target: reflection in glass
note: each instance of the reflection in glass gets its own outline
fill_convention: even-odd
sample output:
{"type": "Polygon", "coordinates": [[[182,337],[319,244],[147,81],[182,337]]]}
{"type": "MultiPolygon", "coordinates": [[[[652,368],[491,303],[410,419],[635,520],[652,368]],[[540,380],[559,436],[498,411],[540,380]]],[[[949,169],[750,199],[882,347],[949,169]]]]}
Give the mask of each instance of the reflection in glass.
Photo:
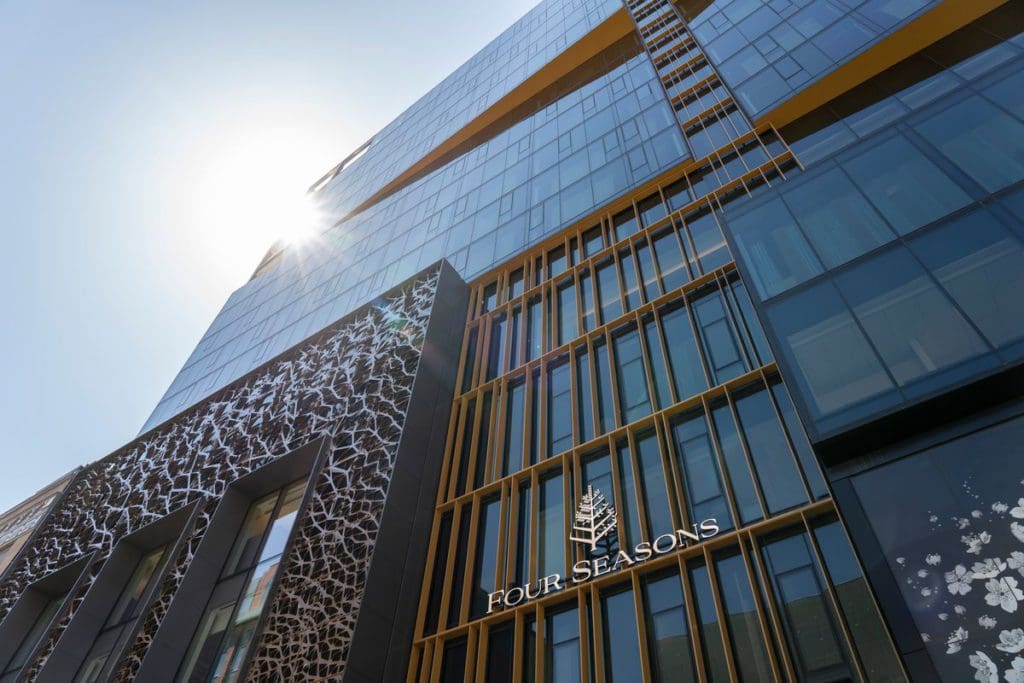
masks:
{"type": "Polygon", "coordinates": [[[545,621],[544,662],[546,683],[579,683],[581,679],[580,662],[578,610],[573,608],[547,614],[545,621]]]}
{"type": "Polygon", "coordinates": [[[565,537],[564,500],[561,474],[556,473],[545,477],[540,481],[538,564],[540,577],[555,574],[565,574],[565,537]]]}
{"type": "Polygon", "coordinates": [[[651,410],[646,376],[637,329],[632,329],[613,338],[615,359],[617,374],[620,409],[625,423],[631,422],[649,414],[651,410]]]}
{"type": "Polygon", "coordinates": [[[840,169],[833,168],[812,179],[784,192],[785,199],[804,232],[827,268],[833,268],[894,239],[893,232],[840,169]]]}
{"type": "Polygon", "coordinates": [[[609,683],[627,683],[641,679],[641,670],[637,624],[632,590],[628,589],[601,597],[602,621],[604,633],[604,666],[605,680],[609,683]]]}
{"type": "Polygon", "coordinates": [[[795,378],[812,414],[816,417],[831,414],[892,391],[893,385],[863,333],[830,283],[823,283],[808,288],[785,300],[769,307],[767,314],[781,342],[781,349],[795,370],[795,378]]]}
{"type": "Polygon", "coordinates": [[[733,643],[733,649],[739,676],[743,681],[772,681],[772,676],[761,634],[761,629],[755,601],[743,558],[739,553],[730,556],[722,557],[715,562],[715,566],[729,633],[733,643]]]}
{"type": "Polygon", "coordinates": [[[927,232],[912,240],[910,246],[957,304],[992,345],[1001,346],[1024,337],[1024,264],[1024,251],[1020,242],[987,211],[975,210],[927,232]]]}
{"type": "Polygon", "coordinates": [[[731,486],[731,490],[738,510],[741,522],[745,524],[761,519],[763,515],[754,484],[751,472],[730,407],[727,403],[721,403],[711,407],[711,416],[731,486]]]}
{"type": "Polygon", "coordinates": [[[486,680],[490,683],[513,683],[513,659],[514,621],[507,621],[489,629],[489,640],[487,649],[486,680]]]}
{"type": "Polygon", "coordinates": [[[831,583],[868,679],[872,683],[893,683],[905,681],[897,656],[887,636],[886,629],[876,608],[869,588],[839,521],[827,521],[816,523],[814,533],[831,583]]]}
{"type": "Polygon", "coordinates": [[[487,609],[487,597],[495,588],[497,569],[497,556],[501,501],[496,497],[482,502],[479,515],[474,576],[472,583],[472,596],[470,606],[470,618],[476,618],[484,615],[487,609]]]}
{"type": "Polygon", "coordinates": [[[556,455],[572,447],[572,426],[573,422],[572,413],[570,365],[564,361],[556,365],[549,367],[548,374],[547,420],[548,434],[548,458],[556,455]]]}
{"type": "Polygon", "coordinates": [[[762,386],[757,390],[737,397],[735,403],[737,414],[752,462],[757,474],[769,513],[773,514],[796,505],[807,502],[807,496],[797,467],[767,391],[762,386]]]}
{"type": "Polygon", "coordinates": [[[649,578],[644,582],[643,591],[651,664],[652,679],[656,683],[694,683],[697,679],[694,667],[693,653],[689,637],[689,627],[679,575],[674,570],[666,574],[649,578]]]}
{"type": "Polygon", "coordinates": [[[764,544],[762,551],[776,601],[779,605],[787,641],[794,655],[794,662],[802,680],[851,680],[853,675],[848,663],[833,611],[827,597],[822,577],[813,559],[806,534],[799,532],[764,544]]]}
{"type": "Polygon", "coordinates": [[[916,125],[915,129],[989,192],[994,192],[1024,177],[1024,124],[990,103],[979,95],[968,95],[951,106],[916,125]]]}
{"type": "Polygon", "coordinates": [[[926,274],[918,263],[903,249],[894,249],[860,263],[856,267],[837,276],[836,283],[895,379],[902,387],[928,374],[948,368],[987,351],[986,345],[926,274]]]}
{"type": "Polygon", "coordinates": [[[512,471],[518,471],[523,465],[523,443],[525,408],[525,382],[520,379],[509,385],[505,415],[505,442],[500,476],[505,476],[512,471]]]}
{"type": "Polygon", "coordinates": [[[669,361],[678,398],[683,400],[707,389],[707,383],[686,308],[680,306],[662,314],[661,320],[669,361]]]}
{"type": "Polygon", "coordinates": [[[739,251],[739,256],[749,269],[759,297],[764,300],[782,292],[822,272],[822,267],[787,209],[780,199],[773,199],[741,215],[730,218],[728,222],[739,251]]]}
{"type": "Polygon", "coordinates": [[[578,349],[576,355],[576,387],[579,410],[577,415],[578,443],[584,443],[594,437],[593,424],[593,408],[592,401],[593,397],[590,389],[591,383],[589,356],[585,350],[578,349]]]}
{"type": "Polygon", "coordinates": [[[945,174],[902,136],[897,136],[878,145],[846,162],[844,167],[869,200],[902,236],[954,211],[970,202],[970,197],[945,174]]]}
{"type": "Polygon", "coordinates": [[[691,524],[712,518],[716,519],[720,528],[726,530],[734,528],[718,463],[709,437],[705,414],[701,411],[675,420],[672,429],[676,446],[676,453],[683,483],[688,516],[691,524]]]}
{"type": "Polygon", "coordinates": [[[692,304],[692,308],[712,380],[713,385],[720,384],[743,374],[746,370],[746,364],[743,358],[742,351],[733,326],[729,319],[720,293],[716,291],[696,299],[692,304]]]}
{"type": "Polygon", "coordinates": [[[616,424],[614,412],[610,364],[607,345],[603,341],[594,343],[595,372],[597,377],[596,388],[597,393],[599,433],[604,433],[615,428],[616,424]]]}
{"type": "Polygon", "coordinates": [[[671,512],[664,469],[656,432],[648,431],[637,436],[636,441],[638,472],[648,520],[649,538],[653,540],[663,534],[673,534],[675,527],[671,512]]]}
{"type": "Polygon", "coordinates": [[[689,574],[699,622],[699,631],[703,662],[708,681],[712,683],[724,683],[730,680],[726,655],[719,626],[719,621],[711,585],[709,573],[705,564],[701,563],[690,563],[689,574]]]}

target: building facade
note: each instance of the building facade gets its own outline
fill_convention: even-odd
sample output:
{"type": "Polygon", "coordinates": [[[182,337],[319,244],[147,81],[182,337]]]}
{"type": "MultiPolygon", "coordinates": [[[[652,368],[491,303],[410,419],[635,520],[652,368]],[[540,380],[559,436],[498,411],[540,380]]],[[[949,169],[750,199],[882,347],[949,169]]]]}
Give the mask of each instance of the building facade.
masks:
{"type": "Polygon", "coordinates": [[[337,222],[310,245],[274,248],[217,316],[136,440],[78,473],[0,578],[0,680],[509,681],[1024,681],[1024,155],[1024,6],[996,0],[713,0],[545,0],[315,184],[311,192],[337,222]]]}

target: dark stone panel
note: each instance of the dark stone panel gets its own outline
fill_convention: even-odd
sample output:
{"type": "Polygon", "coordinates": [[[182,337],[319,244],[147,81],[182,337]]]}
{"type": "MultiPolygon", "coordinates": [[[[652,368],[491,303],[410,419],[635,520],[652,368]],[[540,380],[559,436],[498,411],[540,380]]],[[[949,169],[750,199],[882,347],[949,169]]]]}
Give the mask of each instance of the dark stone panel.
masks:
{"type": "Polygon", "coordinates": [[[366,590],[344,680],[348,683],[365,680],[380,681],[404,681],[408,665],[441,466],[451,404],[453,399],[469,293],[468,288],[455,271],[446,264],[442,270],[421,357],[376,545],[374,549],[366,590]]]}

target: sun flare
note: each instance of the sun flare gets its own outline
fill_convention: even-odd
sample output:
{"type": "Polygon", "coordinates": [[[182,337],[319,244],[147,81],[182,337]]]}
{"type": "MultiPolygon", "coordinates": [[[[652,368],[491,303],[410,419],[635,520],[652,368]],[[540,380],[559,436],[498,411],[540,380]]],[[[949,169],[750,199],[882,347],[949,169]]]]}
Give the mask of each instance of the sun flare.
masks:
{"type": "Polygon", "coordinates": [[[270,134],[245,138],[211,151],[197,180],[193,211],[203,248],[227,268],[245,270],[274,244],[280,242],[292,246],[307,245],[328,226],[326,217],[305,189],[321,169],[323,162],[311,159],[309,150],[294,144],[286,134],[275,139],[270,134]]]}

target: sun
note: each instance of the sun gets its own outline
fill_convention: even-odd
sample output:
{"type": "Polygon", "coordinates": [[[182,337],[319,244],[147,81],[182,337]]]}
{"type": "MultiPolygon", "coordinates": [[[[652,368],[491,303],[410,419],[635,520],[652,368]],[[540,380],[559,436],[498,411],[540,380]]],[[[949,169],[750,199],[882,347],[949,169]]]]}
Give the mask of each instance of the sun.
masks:
{"type": "Polygon", "coordinates": [[[258,262],[272,245],[282,243],[294,247],[310,248],[317,238],[329,225],[327,217],[314,196],[305,190],[321,170],[323,161],[312,160],[307,146],[297,145],[286,135],[265,134],[221,142],[199,166],[199,172],[194,180],[193,214],[202,249],[224,269],[243,277],[251,271],[252,264],[258,262]]]}

